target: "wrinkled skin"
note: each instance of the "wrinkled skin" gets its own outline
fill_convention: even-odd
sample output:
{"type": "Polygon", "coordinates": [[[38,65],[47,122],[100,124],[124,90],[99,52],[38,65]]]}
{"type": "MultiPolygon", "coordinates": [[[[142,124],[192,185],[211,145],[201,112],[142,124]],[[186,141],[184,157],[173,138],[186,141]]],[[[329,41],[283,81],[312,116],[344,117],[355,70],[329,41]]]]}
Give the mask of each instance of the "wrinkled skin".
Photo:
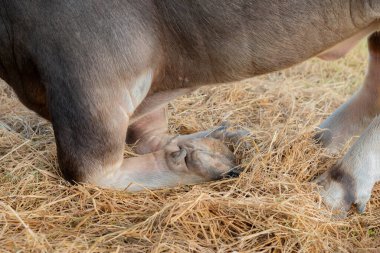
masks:
{"type": "MultiPolygon", "coordinates": [[[[380,14],[380,3],[376,0],[287,0],[260,1],[234,0],[227,1],[213,0],[147,0],[141,1],[123,0],[37,1],[1,0],[0,5],[0,75],[14,90],[25,105],[52,122],[56,139],[59,164],[65,178],[70,181],[87,182],[106,187],[134,190],[198,183],[217,179],[229,174],[236,174],[234,157],[224,144],[225,140],[235,142],[248,133],[242,131],[230,132],[225,128],[182,136],[172,137],[167,130],[165,105],[171,100],[200,86],[234,81],[286,68],[318,55],[323,59],[333,59],[341,57],[362,38],[377,31],[380,14]],[[137,142],[136,150],[141,156],[123,160],[124,141],[137,142]]],[[[320,178],[322,193],[327,203],[334,208],[346,210],[352,203],[357,203],[362,210],[370,195],[373,184],[378,180],[377,154],[373,153],[378,144],[374,142],[377,131],[378,98],[376,72],[377,38],[375,33],[370,40],[371,58],[368,76],[362,89],[320,126],[325,130],[318,137],[325,146],[335,150],[352,135],[362,131],[373,121],[361,138],[339,164],[320,178]]]]}

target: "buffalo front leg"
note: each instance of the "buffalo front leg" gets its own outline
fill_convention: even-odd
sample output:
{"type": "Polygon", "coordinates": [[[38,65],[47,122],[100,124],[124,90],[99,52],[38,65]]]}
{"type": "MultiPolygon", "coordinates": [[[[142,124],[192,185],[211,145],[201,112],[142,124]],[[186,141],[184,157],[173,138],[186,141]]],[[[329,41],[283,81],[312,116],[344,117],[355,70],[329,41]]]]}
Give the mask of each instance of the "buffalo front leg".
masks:
{"type": "Polygon", "coordinates": [[[320,125],[321,132],[316,137],[326,147],[333,153],[338,152],[341,148],[352,136],[361,134],[371,122],[376,115],[380,113],[380,37],[380,33],[376,32],[369,37],[368,44],[370,57],[368,70],[364,84],[356,94],[348,101],[341,106],[329,117],[320,125]]]}
{"type": "Polygon", "coordinates": [[[58,157],[60,168],[65,178],[70,181],[91,183],[99,186],[120,189],[127,189],[133,191],[149,188],[156,188],[171,187],[184,184],[194,184],[218,179],[229,173],[235,166],[233,154],[226,146],[212,138],[205,138],[184,143],[177,141],[172,141],[159,151],[133,158],[123,159],[123,153],[129,119],[127,112],[131,110],[127,106],[132,103],[123,103],[123,99],[128,96],[127,91],[121,91],[112,96],[106,93],[114,91],[105,88],[102,92],[94,93],[91,88],[87,90],[85,86],[78,90],[66,89],[61,86],[60,93],[53,89],[49,91],[49,104],[57,145],[58,157]]]}
{"type": "Polygon", "coordinates": [[[325,202],[334,209],[346,211],[350,208],[352,204],[355,204],[360,212],[364,212],[366,205],[370,198],[372,189],[375,183],[380,180],[380,116],[377,116],[358,140],[351,148],[341,161],[328,171],[317,179],[317,183],[322,184],[321,194],[325,202]]]}

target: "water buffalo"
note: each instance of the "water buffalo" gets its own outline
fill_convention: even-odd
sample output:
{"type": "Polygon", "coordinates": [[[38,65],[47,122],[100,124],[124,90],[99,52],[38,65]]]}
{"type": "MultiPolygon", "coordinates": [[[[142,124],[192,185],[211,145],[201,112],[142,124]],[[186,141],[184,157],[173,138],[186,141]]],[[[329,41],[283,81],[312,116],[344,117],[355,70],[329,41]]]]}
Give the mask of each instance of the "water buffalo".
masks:
{"type": "Polygon", "coordinates": [[[376,117],[380,110],[380,34],[376,32],[380,26],[380,0],[374,0],[198,0],[64,0],[1,0],[0,5],[0,77],[8,83],[26,106],[53,123],[60,168],[67,181],[87,182],[106,187],[135,190],[197,183],[217,179],[233,171],[234,157],[223,142],[224,138],[237,138],[239,133],[228,132],[223,127],[216,130],[175,137],[169,135],[166,123],[165,106],[169,101],[202,85],[231,82],[286,68],[315,56],[325,59],[340,58],[361,39],[369,35],[370,64],[365,82],[360,90],[321,125],[324,130],[318,137],[326,147],[336,151],[351,135],[363,133],[340,163],[319,178],[319,183],[323,186],[321,192],[327,204],[335,208],[347,210],[354,203],[363,211],[376,181],[380,180],[380,117],[376,117]],[[132,142],[139,140],[136,151],[142,155],[134,158],[122,159],[125,140],[132,142]]]}

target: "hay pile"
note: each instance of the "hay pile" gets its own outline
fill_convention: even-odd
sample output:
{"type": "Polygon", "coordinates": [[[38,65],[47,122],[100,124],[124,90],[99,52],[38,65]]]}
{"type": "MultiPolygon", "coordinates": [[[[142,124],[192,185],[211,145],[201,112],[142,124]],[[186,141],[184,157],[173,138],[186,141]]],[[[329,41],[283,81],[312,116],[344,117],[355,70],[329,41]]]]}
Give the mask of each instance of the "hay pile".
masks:
{"type": "MultiPolygon", "coordinates": [[[[0,251],[39,252],[147,252],[295,252],[344,252],[373,250],[380,245],[380,188],[377,184],[366,213],[362,216],[354,212],[346,220],[333,220],[329,210],[324,207],[316,191],[316,186],[309,182],[331,166],[342,154],[332,157],[310,140],[315,126],[347,98],[363,80],[367,57],[365,47],[361,45],[345,59],[330,63],[312,60],[288,70],[226,86],[203,88],[192,94],[174,101],[170,106],[170,128],[173,133],[188,133],[209,128],[226,119],[251,131],[252,135],[245,140],[252,148],[238,147],[236,152],[246,170],[239,178],[201,185],[132,194],[128,193],[101,189],[91,186],[70,186],[58,176],[52,126],[23,107],[3,83],[0,87],[0,251]]],[[[126,156],[131,155],[131,149],[126,147],[126,156]]]]}

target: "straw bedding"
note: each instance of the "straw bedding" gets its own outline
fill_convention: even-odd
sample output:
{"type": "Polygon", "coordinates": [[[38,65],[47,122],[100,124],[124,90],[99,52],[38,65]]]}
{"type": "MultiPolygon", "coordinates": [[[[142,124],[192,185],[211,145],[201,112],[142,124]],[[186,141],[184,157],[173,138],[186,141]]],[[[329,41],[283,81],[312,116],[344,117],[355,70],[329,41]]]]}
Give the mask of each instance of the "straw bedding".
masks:
{"type": "MultiPolygon", "coordinates": [[[[317,192],[317,186],[309,182],[333,165],[345,152],[333,157],[310,140],[315,127],[354,92],[363,80],[367,59],[366,49],[363,43],[342,60],[331,62],[312,60],[287,70],[233,84],[204,88],[170,103],[170,132],[175,133],[189,133],[210,128],[225,120],[250,131],[251,135],[246,137],[242,145],[235,147],[236,155],[245,170],[239,178],[198,185],[134,193],[101,189],[90,185],[71,186],[60,178],[57,167],[54,138],[51,125],[23,107],[4,83],[0,85],[0,252],[217,252],[375,252],[380,245],[380,186],[376,186],[365,214],[360,215],[351,209],[348,219],[335,219],[323,204],[317,192]]],[[[134,156],[131,146],[125,148],[125,157],[134,156]]]]}

